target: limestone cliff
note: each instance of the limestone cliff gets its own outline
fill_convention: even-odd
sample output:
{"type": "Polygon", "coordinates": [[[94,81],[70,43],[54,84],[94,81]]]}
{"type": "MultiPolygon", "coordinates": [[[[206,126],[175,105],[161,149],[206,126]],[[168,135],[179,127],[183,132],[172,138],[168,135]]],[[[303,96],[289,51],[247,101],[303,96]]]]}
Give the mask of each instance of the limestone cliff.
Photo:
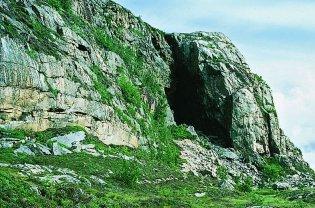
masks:
{"type": "MultiPolygon", "coordinates": [[[[144,85],[144,82],[156,82],[162,94],[164,85],[169,82],[169,64],[171,52],[168,45],[164,39],[163,33],[156,30],[144,23],[121,7],[110,1],[73,1],[73,13],[67,20],[54,9],[50,7],[43,1],[1,1],[1,53],[0,84],[1,88],[0,99],[1,124],[10,128],[28,128],[38,131],[54,127],[63,127],[73,123],[84,126],[87,130],[107,144],[125,145],[139,147],[139,138],[135,134],[140,132],[131,132],[131,127],[120,121],[117,115],[117,111],[124,111],[127,107],[121,97],[123,96],[118,82],[119,78],[127,77],[127,82],[131,81],[140,86],[144,85]]],[[[141,96],[152,109],[158,101],[153,93],[149,94],[149,89],[143,89],[141,96]]],[[[139,108],[136,113],[144,113],[143,109],[139,108]]],[[[128,118],[134,123],[133,118],[128,118]]]]}
{"type": "MultiPolygon", "coordinates": [[[[294,146],[281,130],[273,100],[271,89],[261,77],[252,73],[243,56],[225,35],[218,33],[197,32],[190,34],[167,34],[150,26],[124,8],[110,0],[68,0],[64,1],[52,0],[9,0],[0,2],[0,140],[0,147],[16,148],[13,153],[25,153],[32,156],[53,154],[60,156],[82,151],[97,157],[106,157],[106,151],[101,151],[90,144],[82,145],[85,133],[99,139],[103,144],[132,147],[135,152],[139,150],[154,154],[154,161],[158,159],[173,165],[180,163],[175,143],[181,148],[182,171],[208,175],[226,180],[222,186],[229,187],[237,186],[233,179],[252,177],[255,184],[264,184],[264,167],[271,159],[288,171],[286,175],[298,174],[298,180],[304,180],[306,185],[314,184],[310,174],[310,169],[302,157],[301,151],[294,146]],[[69,126],[80,127],[79,133],[66,136],[57,134],[69,126]],[[45,141],[38,132],[50,132],[52,128],[57,135],[48,135],[45,141]],[[20,134],[12,134],[16,130],[25,132],[22,141],[20,134]],[[222,167],[226,167],[228,176],[222,177],[222,167]],[[75,137],[81,135],[79,141],[75,137]],[[29,141],[30,136],[35,138],[29,141]]],[[[127,158],[119,154],[115,158],[127,158]]]]}
{"type": "Polygon", "coordinates": [[[261,155],[273,156],[277,154],[297,157],[302,160],[301,152],[294,147],[279,127],[279,123],[270,88],[261,77],[251,72],[242,55],[226,36],[220,33],[211,33],[199,32],[191,34],[176,34],[168,36],[169,42],[172,47],[174,52],[173,73],[173,84],[168,95],[172,108],[175,109],[175,117],[179,123],[184,123],[189,124],[212,138],[213,141],[225,147],[232,147],[249,157],[260,154],[261,155]]]}

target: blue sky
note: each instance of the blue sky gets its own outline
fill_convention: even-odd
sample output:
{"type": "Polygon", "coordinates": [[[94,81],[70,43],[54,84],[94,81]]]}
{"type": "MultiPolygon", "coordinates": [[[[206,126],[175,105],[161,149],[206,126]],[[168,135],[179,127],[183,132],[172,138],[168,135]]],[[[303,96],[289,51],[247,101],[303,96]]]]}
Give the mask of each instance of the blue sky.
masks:
{"type": "Polygon", "coordinates": [[[232,0],[116,0],[153,26],[168,32],[190,32],[197,31],[222,32],[226,34],[241,51],[254,72],[260,74],[272,87],[281,126],[296,145],[303,150],[304,157],[315,170],[315,61],[315,0],[242,0],[238,1],[232,0]]]}

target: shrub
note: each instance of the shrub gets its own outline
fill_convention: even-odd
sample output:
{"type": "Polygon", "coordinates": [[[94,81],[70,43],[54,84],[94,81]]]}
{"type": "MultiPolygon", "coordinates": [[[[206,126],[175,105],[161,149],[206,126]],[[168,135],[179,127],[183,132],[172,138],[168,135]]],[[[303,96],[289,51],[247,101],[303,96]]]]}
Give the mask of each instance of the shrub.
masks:
{"type": "Polygon", "coordinates": [[[19,205],[21,207],[39,207],[39,204],[44,204],[44,199],[37,195],[35,192],[27,182],[20,176],[17,173],[10,170],[1,168],[0,173],[0,201],[1,207],[18,207],[15,205],[19,205]]]}
{"type": "Polygon", "coordinates": [[[113,38],[106,34],[102,29],[98,28],[94,30],[93,33],[95,39],[98,44],[103,47],[113,51],[113,52],[117,52],[118,48],[117,47],[117,43],[115,43],[113,38]]]}
{"type": "Polygon", "coordinates": [[[27,130],[17,129],[10,129],[0,128],[0,138],[3,137],[8,137],[20,139],[24,139],[25,137],[29,135],[29,132],[25,131],[27,130]]]}
{"type": "Polygon", "coordinates": [[[45,2],[54,8],[58,11],[63,11],[67,13],[68,14],[72,13],[72,4],[73,4],[72,0],[46,0],[45,2]]]}
{"type": "Polygon", "coordinates": [[[104,103],[108,103],[111,99],[112,97],[110,93],[108,91],[108,82],[102,71],[102,70],[99,66],[95,65],[94,64],[91,68],[92,72],[97,76],[93,78],[93,80],[94,86],[96,91],[100,94],[101,98],[104,103]]]}
{"type": "Polygon", "coordinates": [[[161,163],[162,164],[166,164],[170,167],[176,168],[180,162],[180,150],[178,146],[172,141],[171,141],[167,143],[166,142],[162,143],[159,144],[156,150],[155,159],[161,163]]]}
{"type": "Polygon", "coordinates": [[[118,165],[114,178],[119,182],[120,182],[129,187],[134,187],[136,184],[141,175],[141,171],[139,167],[137,166],[137,162],[135,161],[130,161],[124,160],[122,163],[118,164],[118,165]]]}
{"type": "Polygon", "coordinates": [[[158,102],[153,115],[153,119],[158,122],[164,123],[165,121],[165,119],[167,115],[166,110],[167,106],[167,102],[163,99],[162,98],[160,102],[158,102]]]}
{"type": "Polygon", "coordinates": [[[284,169],[280,163],[274,159],[267,159],[267,161],[263,167],[262,168],[263,177],[266,179],[273,181],[274,181],[280,178],[280,176],[284,174],[285,170],[284,169]]]}
{"type": "Polygon", "coordinates": [[[236,181],[236,188],[238,191],[245,192],[251,192],[252,190],[253,185],[253,181],[252,177],[248,176],[243,180],[240,179],[242,178],[238,178],[236,181]]]}
{"type": "Polygon", "coordinates": [[[193,135],[187,130],[186,126],[182,125],[176,126],[174,125],[170,127],[172,131],[173,138],[176,139],[189,139],[193,138],[193,135]]]}
{"type": "Polygon", "coordinates": [[[219,166],[217,170],[217,174],[219,179],[221,180],[225,180],[224,181],[228,179],[228,172],[226,167],[220,166],[219,166]]]}
{"type": "Polygon", "coordinates": [[[137,107],[141,107],[142,100],[141,98],[141,94],[138,88],[129,80],[127,76],[120,76],[118,79],[118,84],[120,87],[121,88],[124,99],[131,104],[135,105],[137,107]]]}

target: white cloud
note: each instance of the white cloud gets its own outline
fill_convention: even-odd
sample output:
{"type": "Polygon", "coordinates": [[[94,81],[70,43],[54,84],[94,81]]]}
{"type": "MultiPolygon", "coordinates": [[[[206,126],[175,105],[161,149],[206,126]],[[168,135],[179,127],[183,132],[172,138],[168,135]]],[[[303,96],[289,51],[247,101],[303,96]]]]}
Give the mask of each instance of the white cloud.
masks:
{"type": "Polygon", "coordinates": [[[305,158],[307,161],[314,164],[314,159],[312,160],[310,156],[315,153],[315,149],[308,148],[311,144],[315,142],[315,124],[314,120],[315,116],[315,64],[312,60],[315,60],[315,54],[306,54],[295,52],[287,52],[279,50],[271,50],[270,52],[264,51],[262,58],[259,58],[259,54],[256,53],[248,56],[251,57],[249,61],[254,68],[256,72],[260,74],[265,78],[272,88],[276,106],[278,113],[281,127],[285,130],[285,132],[297,146],[304,150],[305,158]]]}
{"type": "Polygon", "coordinates": [[[304,155],[304,159],[310,164],[311,168],[313,168],[315,171],[315,152],[311,153],[305,153],[304,155]]]}
{"type": "Polygon", "coordinates": [[[315,2],[303,0],[299,1],[275,1],[271,0],[261,1],[255,1],[243,0],[242,2],[229,0],[162,0],[158,1],[154,0],[139,1],[129,0],[118,0],[116,1],[129,6],[138,14],[141,14],[145,20],[157,27],[169,31],[185,32],[196,30],[196,25],[189,24],[193,21],[200,20],[208,20],[209,24],[213,24],[212,20],[219,22],[222,26],[224,25],[229,26],[243,24],[248,24],[255,28],[262,28],[270,26],[275,26],[292,27],[307,30],[315,30],[315,2]]]}
{"type": "Polygon", "coordinates": [[[294,27],[306,29],[313,29],[315,25],[315,2],[307,1],[266,1],[262,2],[244,1],[241,3],[233,1],[209,1],[203,0],[201,4],[199,9],[218,13],[225,17],[226,20],[235,22],[240,21],[247,21],[256,24],[260,24],[266,26],[281,26],[294,27]]]}

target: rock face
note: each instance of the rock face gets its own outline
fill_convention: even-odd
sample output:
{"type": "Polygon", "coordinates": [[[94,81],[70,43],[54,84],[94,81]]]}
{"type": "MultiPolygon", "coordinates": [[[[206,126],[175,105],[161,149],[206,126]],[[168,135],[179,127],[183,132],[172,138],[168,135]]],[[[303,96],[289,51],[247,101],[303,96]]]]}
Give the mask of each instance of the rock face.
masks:
{"type": "MultiPolygon", "coordinates": [[[[63,4],[54,6],[44,1],[30,0],[17,1],[16,0],[0,1],[0,127],[8,129],[20,128],[41,131],[51,128],[60,128],[71,125],[83,126],[87,132],[97,137],[106,145],[125,145],[133,148],[142,147],[156,148],[153,138],[156,123],[167,125],[176,123],[194,126],[198,133],[221,148],[231,148],[221,155],[216,152],[208,151],[189,140],[178,142],[188,161],[186,169],[194,172],[207,171],[215,177],[217,164],[233,164],[230,173],[242,166],[244,172],[259,175],[255,167],[244,165],[236,152],[253,164],[259,163],[262,157],[277,157],[305,165],[301,153],[284,134],[280,128],[270,88],[259,76],[252,73],[241,54],[228,38],[219,33],[166,34],[150,26],[119,5],[109,0],[73,0],[71,5],[63,4]],[[198,154],[198,150],[203,152],[201,159],[189,154],[198,154]],[[198,167],[209,161],[207,170],[198,167]]],[[[79,142],[83,135],[56,138],[60,143],[54,143],[53,150],[42,148],[43,153],[60,155],[72,152],[63,146],[71,146],[73,142],[79,142]]],[[[13,146],[14,141],[3,140],[1,147],[13,146]]],[[[80,146],[79,148],[94,154],[93,147],[80,146]]],[[[29,152],[27,148],[21,147],[18,152],[29,152]]]]}
{"type": "MultiPolygon", "coordinates": [[[[108,37],[119,39],[122,45],[126,42],[128,45],[135,46],[141,51],[144,60],[150,64],[152,72],[160,74],[160,81],[164,84],[168,83],[168,74],[169,68],[165,61],[170,54],[169,47],[160,32],[150,27],[118,5],[110,1],[97,0],[92,2],[78,0],[73,2],[73,8],[75,12],[75,17],[82,18],[82,29],[78,31],[77,26],[66,22],[62,14],[41,1],[27,0],[23,1],[1,1],[0,8],[1,31],[0,36],[0,124],[7,128],[25,128],[40,131],[50,128],[58,128],[74,124],[84,126],[89,132],[98,137],[106,144],[125,145],[133,147],[139,147],[139,140],[129,126],[123,123],[118,117],[115,109],[123,110],[127,108],[123,102],[117,98],[121,94],[117,81],[119,68],[126,67],[126,61],[115,50],[101,47],[95,43],[103,40],[98,33],[101,29],[108,37]],[[95,31],[93,39],[84,36],[84,30],[92,30],[93,26],[95,31]],[[104,89],[96,90],[101,79],[99,76],[104,76],[106,81],[104,89]],[[104,90],[108,91],[108,96],[115,97],[111,102],[104,102],[103,95],[104,90]],[[140,33],[142,37],[135,36],[140,33]],[[119,28],[121,33],[117,34],[119,28]]],[[[152,99],[152,104],[157,102],[152,99]]]]}
{"type": "Polygon", "coordinates": [[[175,120],[180,123],[184,123],[192,125],[198,130],[206,134],[215,142],[225,147],[231,147],[243,153],[243,155],[254,161],[256,155],[266,155],[268,156],[277,154],[288,155],[293,155],[301,159],[301,154],[299,150],[292,146],[288,138],[284,136],[280,128],[270,88],[259,76],[251,72],[243,57],[237,49],[226,36],[220,33],[212,33],[198,32],[191,34],[176,34],[168,35],[168,39],[173,48],[174,53],[173,74],[174,80],[169,90],[168,95],[172,109],[174,108],[175,120]]]}

